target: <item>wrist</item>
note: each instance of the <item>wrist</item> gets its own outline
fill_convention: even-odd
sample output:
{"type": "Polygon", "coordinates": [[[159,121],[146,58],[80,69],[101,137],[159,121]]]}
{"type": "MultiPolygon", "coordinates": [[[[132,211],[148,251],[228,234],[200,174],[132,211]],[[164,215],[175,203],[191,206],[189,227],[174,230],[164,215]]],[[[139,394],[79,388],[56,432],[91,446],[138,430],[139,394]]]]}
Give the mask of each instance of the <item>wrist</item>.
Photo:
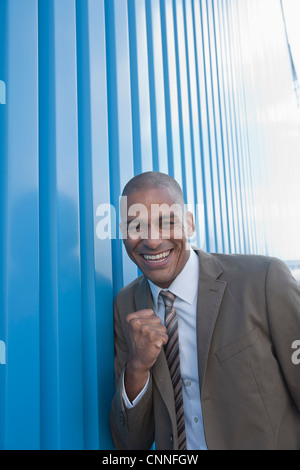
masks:
{"type": "Polygon", "coordinates": [[[141,377],[149,376],[148,375],[149,371],[150,371],[149,367],[148,367],[140,361],[139,360],[129,359],[126,364],[125,370],[132,376],[141,377]]]}
{"type": "Polygon", "coordinates": [[[149,370],[128,362],[125,368],[124,379],[124,384],[127,396],[131,403],[136,398],[146,385],[149,378],[149,370]]]}

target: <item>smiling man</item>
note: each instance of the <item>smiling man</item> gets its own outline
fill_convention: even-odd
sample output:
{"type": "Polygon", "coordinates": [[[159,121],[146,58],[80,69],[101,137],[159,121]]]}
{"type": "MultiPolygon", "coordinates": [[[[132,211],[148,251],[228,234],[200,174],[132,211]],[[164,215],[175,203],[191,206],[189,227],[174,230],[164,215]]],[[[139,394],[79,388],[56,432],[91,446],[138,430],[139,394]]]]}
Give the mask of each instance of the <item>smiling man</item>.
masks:
{"type": "Polygon", "coordinates": [[[162,173],[148,172],[134,177],[124,188],[121,206],[123,239],[128,255],[144,274],[121,290],[115,301],[115,359],[116,393],[112,403],[111,428],[114,441],[117,449],[149,449],[155,440],[156,449],[300,449],[300,369],[291,360],[291,349],[296,331],[300,331],[300,294],[299,287],[283,263],[273,258],[239,255],[208,254],[190,247],[188,240],[195,231],[192,213],[186,211],[181,189],[174,179],[162,173]]]}
{"type": "Polygon", "coordinates": [[[192,235],[194,231],[193,217],[190,212],[186,212],[181,189],[174,180],[173,185],[165,183],[171,178],[159,173],[146,173],[136,178],[135,185],[132,181],[124,188],[121,205],[122,229],[124,242],[128,255],[148,279],[164,288],[169,286],[185,266],[190,254],[188,243],[188,237],[192,235]],[[151,174],[152,179],[148,180],[151,174]]]}

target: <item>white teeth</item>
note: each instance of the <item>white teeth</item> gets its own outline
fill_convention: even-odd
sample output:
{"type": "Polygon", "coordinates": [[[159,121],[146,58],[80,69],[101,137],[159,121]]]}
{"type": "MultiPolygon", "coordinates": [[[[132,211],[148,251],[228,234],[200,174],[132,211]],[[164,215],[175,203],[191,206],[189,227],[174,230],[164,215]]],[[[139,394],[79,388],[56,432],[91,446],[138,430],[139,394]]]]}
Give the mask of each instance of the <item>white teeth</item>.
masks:
{"type": "Polygon", "coordinates": [[[147,255],[145,254],[143,255],[144,259],[145,259],[152,262],[160,262],[168,257],[170,253],[170,249],[169,251],[164,252],[157,255],[147,255]]]}

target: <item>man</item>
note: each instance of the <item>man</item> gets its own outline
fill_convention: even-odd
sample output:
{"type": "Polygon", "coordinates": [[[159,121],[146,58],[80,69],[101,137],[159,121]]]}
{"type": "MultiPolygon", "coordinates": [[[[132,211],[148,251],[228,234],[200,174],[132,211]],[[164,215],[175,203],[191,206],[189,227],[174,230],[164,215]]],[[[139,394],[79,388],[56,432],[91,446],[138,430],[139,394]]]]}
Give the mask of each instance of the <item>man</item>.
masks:
{"type": "Polygon", "coordinates": [[[191,248],[187,241],[194,231],[193,215],[185,210],[181,188],[170,176],[156,172],[147,172],[132,179],[123,190],[122,223],[123,239],[128,255],[144,274],[121,290],[115,300],[115,358],[116,392],[111,409],[111,429],[116,449],[149,449],[154,442],[157,450],[188,449],[230,449],[300,449],[300,366],[292,361],[292,346],[300,337],[300,289],[284,264],[278,259],[258,256],[210,254],[191,248]]]}

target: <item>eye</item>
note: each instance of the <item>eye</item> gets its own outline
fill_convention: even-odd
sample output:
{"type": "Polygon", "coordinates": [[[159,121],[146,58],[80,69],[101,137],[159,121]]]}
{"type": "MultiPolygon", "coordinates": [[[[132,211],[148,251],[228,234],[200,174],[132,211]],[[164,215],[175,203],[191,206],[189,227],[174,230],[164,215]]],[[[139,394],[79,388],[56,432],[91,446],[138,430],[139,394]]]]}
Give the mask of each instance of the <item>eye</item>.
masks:
{"type": "Polygon", "coordinates": [[[165,230],[172,228],[174,225],[174,221],[172,220],[164,220],[160,222],[160,229],[165,230]]]}
{"type": "Polygon", "coordinates": [[[128,227],[128,233],[136,233],[140,231],[141,227],[140,223],[130,223],[128,227]]]}

